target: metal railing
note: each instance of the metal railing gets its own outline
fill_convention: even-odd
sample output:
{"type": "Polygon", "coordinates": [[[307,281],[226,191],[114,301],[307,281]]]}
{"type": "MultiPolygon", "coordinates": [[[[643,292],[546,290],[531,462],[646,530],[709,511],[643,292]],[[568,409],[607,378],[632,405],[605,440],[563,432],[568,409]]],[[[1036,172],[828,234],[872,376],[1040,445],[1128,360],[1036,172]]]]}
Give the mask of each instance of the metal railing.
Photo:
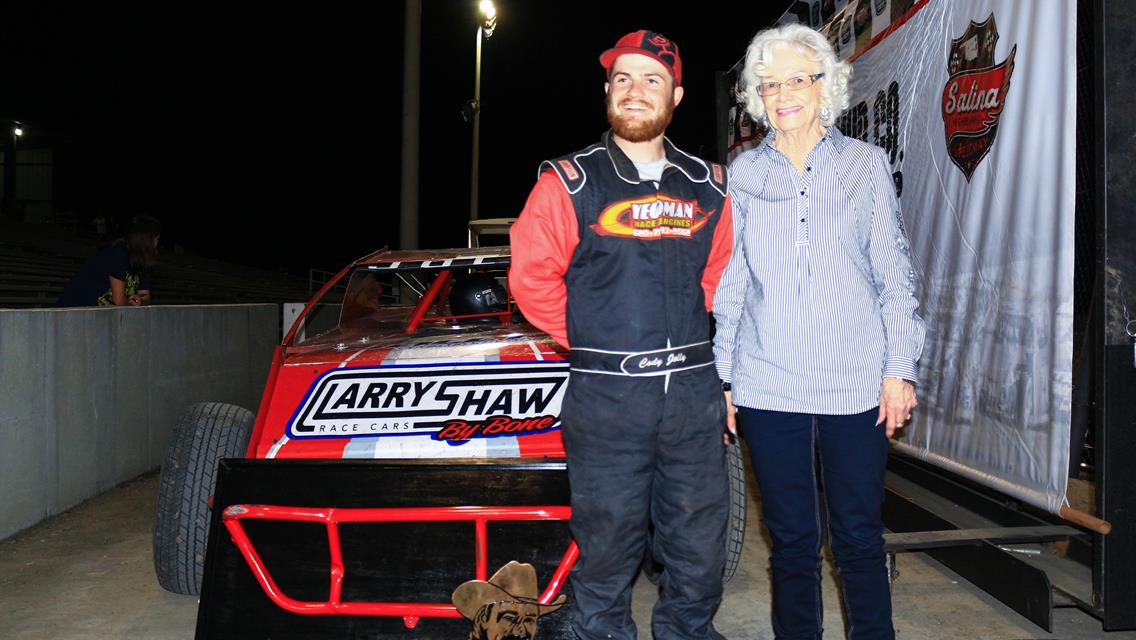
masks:
{"type": "MultiPolygon", "coordinates": [[[[319,290],[325,284],[336,276],[338,272],[334,272],[315,268],[310,268],[308,278],[308,293],[309,297],[319,290]]],[[[341,299],[346,293],[347,283],[345,279],[330,289],[327,293],[341,299]]]]}

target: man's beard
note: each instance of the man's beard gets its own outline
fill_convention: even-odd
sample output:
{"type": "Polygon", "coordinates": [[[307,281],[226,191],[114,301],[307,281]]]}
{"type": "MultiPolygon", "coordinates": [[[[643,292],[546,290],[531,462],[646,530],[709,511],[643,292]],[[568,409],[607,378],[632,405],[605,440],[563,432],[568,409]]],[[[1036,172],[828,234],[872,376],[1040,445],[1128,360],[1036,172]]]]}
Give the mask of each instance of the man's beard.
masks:
{"type": "Polygon", "coordinates": [[[668,97],[660,113],[655,118],[648,120],[632,120],[617,113],[610,94],[606,98],[608,120],[615,134],[621,138],[633,143],[646,142],[654,139],[663,134],[671,122],[675,105],[673,96],[668,97]]]}

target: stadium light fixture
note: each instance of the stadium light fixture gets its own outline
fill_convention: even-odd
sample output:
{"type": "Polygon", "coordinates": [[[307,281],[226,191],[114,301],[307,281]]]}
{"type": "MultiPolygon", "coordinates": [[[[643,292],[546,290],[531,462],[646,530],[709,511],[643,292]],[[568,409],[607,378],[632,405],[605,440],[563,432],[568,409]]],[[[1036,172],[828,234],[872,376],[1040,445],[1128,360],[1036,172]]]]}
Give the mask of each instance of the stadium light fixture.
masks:
{"type": "Polygon", "coordinates": [[[479,7],[482,17],[478,26],[476,44],[475,77],[474,97],[471,103],[467,104],[466,111],[472,111],[473,130],[471,174],[470,201],[470,220],[478,219],[479,142],[480,138],[479,132],[480,124],[480,99],[482,44],[483,40],[488,40],[493,34],[497,21],[497,12],[492,0],[481,0],[479,7]]]}

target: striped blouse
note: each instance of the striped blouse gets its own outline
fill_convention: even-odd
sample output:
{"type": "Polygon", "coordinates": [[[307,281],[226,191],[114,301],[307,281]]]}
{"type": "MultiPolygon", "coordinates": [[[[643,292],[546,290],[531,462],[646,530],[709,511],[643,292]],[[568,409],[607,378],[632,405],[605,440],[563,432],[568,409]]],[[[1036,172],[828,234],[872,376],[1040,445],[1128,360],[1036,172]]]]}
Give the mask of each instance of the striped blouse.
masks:
{"type": "Polygon", "coordinates": [[[916,363],[923,348],[925,326],[917,311],[916,287],[918,283],[886,155],[880,148],[843,135],[832,126],[807,157],[804,172],[799,174],[788,159],[772,147],[772,134],[759,146],[742,154],[730,165],[730,183],[734,206],[734,253],[716,291],[713,308],[717,324],[714,346],[720,379],[732,383],[734,404],[757,409],[833,415],[860,413],[878,405],[881,379],[884,375],[917,381],[916,363]]]}

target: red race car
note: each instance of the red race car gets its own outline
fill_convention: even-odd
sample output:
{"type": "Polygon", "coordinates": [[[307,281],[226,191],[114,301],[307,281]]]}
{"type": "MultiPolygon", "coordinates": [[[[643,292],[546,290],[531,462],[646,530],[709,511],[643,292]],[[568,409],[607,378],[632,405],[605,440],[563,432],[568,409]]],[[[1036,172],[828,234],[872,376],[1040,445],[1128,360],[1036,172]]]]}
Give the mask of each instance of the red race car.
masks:
{"type": "MultiPolygon", "coordinates": [[[[176,593],[201,594],[197,638],[282,638],[345,637],[453,638],[468,635],[469,625],[449,600],[455,588],[469,579],[483,579],[513,559],[535,565],[541,586],[539,600],[546,604],[558,597],[577,554],[566,527],[571,512],[558,413],[569,375],[566,350],[524,320],[507,292],[508,247],[378,252],[348,265],[309,303],[275,353],[258,413],[219,403],[196,404],[177,423],[161,474],[154,537],[155,568],[162,586],[176,593]],[[328,311],[319,300],[346,281],[336,326],[323,332],[312,331],[310,319],[328,311]]],[[[729,452],[732,505],[725,580],[732,576],[740,557],[745,524],[745,482],[740,451],[732,444],[729,452]]],[[[543,637],[568,637],[566,612],[540,622],[543,637]]],[[[648,552],[643,568],[650,579],[660,570],[648,552]]]]}

